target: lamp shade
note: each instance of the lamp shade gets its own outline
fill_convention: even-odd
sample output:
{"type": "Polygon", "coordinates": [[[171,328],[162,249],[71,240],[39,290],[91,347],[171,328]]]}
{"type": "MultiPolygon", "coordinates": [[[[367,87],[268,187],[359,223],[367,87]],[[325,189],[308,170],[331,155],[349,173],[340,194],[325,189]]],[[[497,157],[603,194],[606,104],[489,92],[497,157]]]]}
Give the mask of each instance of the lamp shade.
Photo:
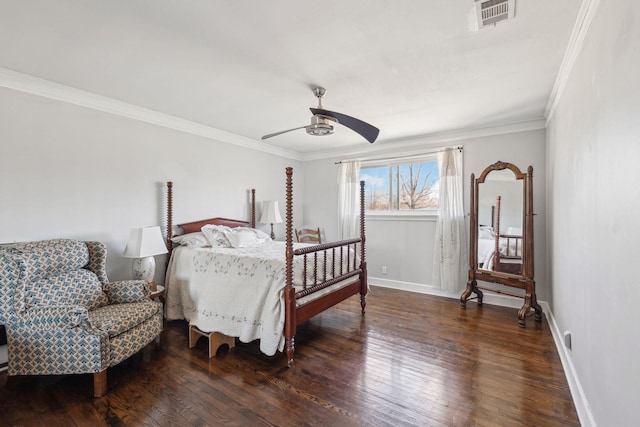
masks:
{"type": "Polygon", "coordinates": [[[167,249],[163,240],[162,234],[159,226],[152,226],[148,227],[136,227],[131,229],[129,239],[122,256],[130,258],[141,258],[168,253],[167,249]]]}
{"type": "Polygon", "coordinates": [[[264,201],[262,204],[262,212],[260,220],[260,223],[267,224],[282,223],[283,221],[280,215],[278,201],[264,201]]]}

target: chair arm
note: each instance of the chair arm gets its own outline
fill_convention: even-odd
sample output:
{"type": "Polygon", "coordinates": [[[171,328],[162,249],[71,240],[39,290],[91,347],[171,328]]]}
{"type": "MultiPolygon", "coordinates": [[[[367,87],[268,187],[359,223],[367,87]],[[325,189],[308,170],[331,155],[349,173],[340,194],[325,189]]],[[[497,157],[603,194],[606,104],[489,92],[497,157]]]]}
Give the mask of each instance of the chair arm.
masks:
{"type": "Polygon", "coordinates": [[[112,282],[103,285],[103,291],[107,294],[110,304],[131,303],[148,301],[151,293],[151,285],[147,282],[143,280],[127,280],[112,282]]]}
{"type": "Polygon", "coordinates": [[[103,242],[90,241],[85,242],[89,252],[89,263],[84,267],[96,274],[103,285],[109,282],[108,281],[106,270],[106,259],[107,251],[106,246],[103,242]]]}
{"type": "Polygon", "coordinates": [[[47,306],[35,307],[28,309],[20,314],[19,319],[19,325],[24,328],[53,329],[62,329],[75,328],[88,321],[88,313],[86,308],[78,305],[64,305],[62,306],[47,306]]]}

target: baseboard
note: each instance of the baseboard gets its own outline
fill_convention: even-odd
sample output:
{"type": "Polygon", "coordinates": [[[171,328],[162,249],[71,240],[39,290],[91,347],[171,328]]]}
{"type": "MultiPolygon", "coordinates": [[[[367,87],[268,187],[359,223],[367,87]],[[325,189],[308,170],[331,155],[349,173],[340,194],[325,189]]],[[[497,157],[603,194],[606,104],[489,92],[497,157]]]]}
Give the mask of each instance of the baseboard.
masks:
{"type": "Polygon", "coordinates": [[[539,302],[542,307],[548,321],[549,325],[563,368],[567,380],[580,422],[582,427],[596,427],[596,423],[593,416],[590,406],[584,392],[572,361],[571,351],[565,347],[563,335],[558,326],[547,302],[539,302]]]}
{"type": "MultiPolygon", "coordinates": [[[[538,301],[541,306],[549,325],[556,348],[560,357],[564,373],[568,383],[570,391],[580,422],[583,427],[597,427],[590,408],[572,361],[570,351],[564,345],[563,335],[559,329],[552,312],[548,303],[544,301],[538,301]]],[[[368,280],[370,285],[451,298],[456,300],[460,298],[460,293],[448,293],[430,285],[416,283],[397,281],[373,277],[369,277],[368,280]]],[[[500,294],[492,294],[488,292],[484,294],[483,303],[514,308],[520,308],[522,305],[522,299],[500,294]]]]}
{"type": "Polygon", "coordinates": [[[368,276],[368,281],[370,285],[407,291],[440,296],[454,298],[454,295],[446,292],[444,292],[437,288],[429,285],[409,282],[396,281],[368,276]]]}
{"type": "MultiPolygon", "coordinates": [[[[456,293],[445,292],[438,288],[431,285],[409,282],[396,281],[369,276],[368,281],[370,285],[383,287],[438,296],[459,300],[461,291],[456,293]]],[[[521,308],[523,299],[499,294],[484,293],[483,302],[492,305],[503,306],[513,308],[521,308]]]]}

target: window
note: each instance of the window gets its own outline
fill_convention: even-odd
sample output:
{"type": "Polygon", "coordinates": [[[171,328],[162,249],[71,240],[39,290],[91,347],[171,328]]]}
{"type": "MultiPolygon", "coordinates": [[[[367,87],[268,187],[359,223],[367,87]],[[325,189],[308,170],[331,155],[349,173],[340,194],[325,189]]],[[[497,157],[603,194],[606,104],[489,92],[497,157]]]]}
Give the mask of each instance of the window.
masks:
{"type": "Polygon", "coordinates": [[[360,171],[360,179],[365,181],[365,207],[369,212],[378,213],[424,213],[433,214],[438,207],[439,191],[439,183],[437,159],[434,156],[391,161],[363,162],[360,171]]]}

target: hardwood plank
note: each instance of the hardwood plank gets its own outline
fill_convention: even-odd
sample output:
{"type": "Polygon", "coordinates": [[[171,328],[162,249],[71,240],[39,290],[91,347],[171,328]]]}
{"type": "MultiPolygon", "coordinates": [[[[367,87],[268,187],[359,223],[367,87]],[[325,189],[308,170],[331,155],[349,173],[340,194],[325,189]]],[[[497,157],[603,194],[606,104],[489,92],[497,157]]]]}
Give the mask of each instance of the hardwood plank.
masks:
{"type": "Polygon", "coordinates": [[[466,310],[460,309],[458,300],[372,287],[365,318],[361,316],[358,295],[299,325],[296,340],[296,363],[289,369],[282,354],[271,357],[260,354],[259,343],[237,343],[235,348],[209,359],[206,339],[200,339],[192,350],[188,345],[188,324],[181,321],[165,322],[162,351],[156,352],[152,343],[135,356],[108,370],[108,393],[102,398],[92,399],[93,375],[21,377],[10,391],[6,386],[6,374],[0,374],[0,425],[88,425],[92,426],[147,425],[341,425],[446,426],[473,425],[482,426],[511,425],[579,426],[579,422],[547,322],[528,322],[525,329],[517,327],[517,309],[469,303],[466,310]]]}

